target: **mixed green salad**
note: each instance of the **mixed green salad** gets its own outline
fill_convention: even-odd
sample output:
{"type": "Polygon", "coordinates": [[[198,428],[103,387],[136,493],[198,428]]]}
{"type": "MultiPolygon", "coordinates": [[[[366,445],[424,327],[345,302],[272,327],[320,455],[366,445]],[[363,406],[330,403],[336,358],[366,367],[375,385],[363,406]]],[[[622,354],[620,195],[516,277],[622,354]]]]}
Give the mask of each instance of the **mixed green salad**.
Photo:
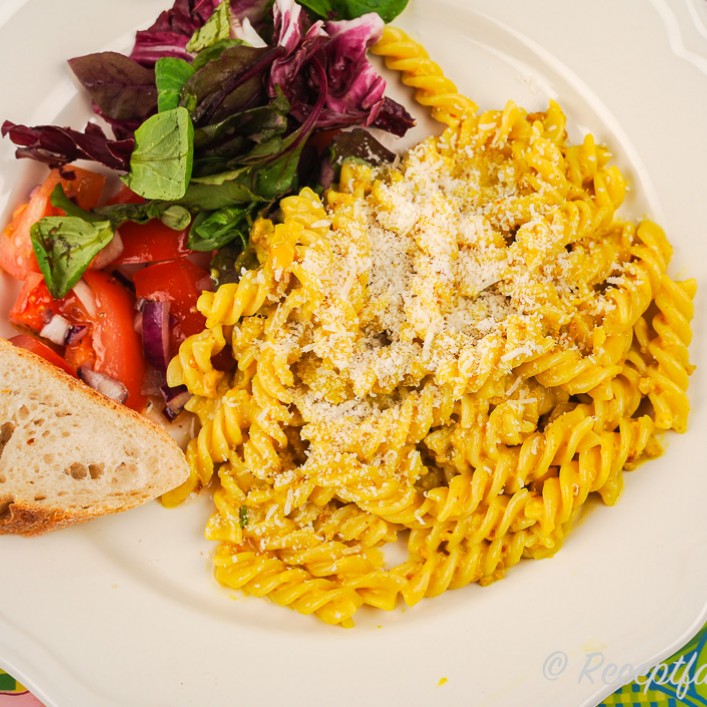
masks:
{"type": "Polygon", "coordinates": [[[15,212],[0,235],[0,267],[23,284],[9,319],[20,332],[14,342],[39,353],[112,397],[141,410],[147,397],[161,392],[168,416],[179,414],[185,392],[167,388],[163,373],[183,338],[203,328],[203,319],[194,306],[201,291],[235,279],[248,261],[248,236],[254,219],[274,213],[280,199],[306,185],[321,191],[335,182],[341,163],[350,157],[380,163],[395,158],[375,137],[370,127],[402,137],[414,122],[405,108],[386,95],[386,83],[368,60],[367,49],[377,40],[384,25],[402,12],[408,0],[224,0],[178,0],[148,28],[137,32],[130,54],[107,51],[69,59],[70,69],[90,97],[95,115],[83,130],[57,125],[26,126],[5,120],[0,131],[17,146],[16,156],[44,162],[51,169],[48,177],[15,212]]]}

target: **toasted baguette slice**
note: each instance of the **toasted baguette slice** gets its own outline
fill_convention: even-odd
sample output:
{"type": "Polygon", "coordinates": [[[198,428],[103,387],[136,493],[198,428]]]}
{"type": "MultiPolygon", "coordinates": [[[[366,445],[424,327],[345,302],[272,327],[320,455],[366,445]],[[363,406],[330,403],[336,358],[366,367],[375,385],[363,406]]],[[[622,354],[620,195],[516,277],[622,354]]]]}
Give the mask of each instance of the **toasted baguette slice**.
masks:
{"type": "Polygon", "coordinates": [[[124,511],[155,498],[182,483],[189,474],[185,456],[166,431],[137,413],[108,399],[32,353],[23,350],[0,338],[0,533],[35,535],[111,513],[124,511]]]}

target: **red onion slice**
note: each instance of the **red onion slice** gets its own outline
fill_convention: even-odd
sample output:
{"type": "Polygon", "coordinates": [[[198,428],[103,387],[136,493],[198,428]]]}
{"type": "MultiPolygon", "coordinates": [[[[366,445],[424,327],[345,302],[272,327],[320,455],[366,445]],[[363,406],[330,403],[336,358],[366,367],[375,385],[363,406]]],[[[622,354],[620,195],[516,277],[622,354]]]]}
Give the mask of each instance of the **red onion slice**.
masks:
{"type": "Polygon", "coordinates": [[[80,379],[92,388],[119,403],[124,403],[129,394],[128,390],[123,383],[107,375],[85,366],[78,368],[77,373],[80,379]]]}
{"type": "Polygon", "coordinates": [[[143,347],[146,359],[150,364],[159,370],[166,371],[170,359],[169,350],[169,314],[170,302],[147,300],[142,307],[142,329],[143,347]]]}
{"type": "Polygon", "coordinates": [[[40,336],[49,340],[58,345],[64,345],[71,329],[71,325],[69,321],[56,313],[40,331],[40,336]]]}
{"type": "Polygon", "coordinates": [[[66,335],[64,342],[67,345],[78,343],[88,333],[88,329],[87,325],[72,325],[69,329],[66,335]]]}
{"type": "Polygon", "coordinates": [[[170,387],[164,384],[160,389],[166,404],[163,413],[170,421],[174,420],[182,411],[187,402],[192,397],[185,385],[181,385],[176,387],[170,387]]]}

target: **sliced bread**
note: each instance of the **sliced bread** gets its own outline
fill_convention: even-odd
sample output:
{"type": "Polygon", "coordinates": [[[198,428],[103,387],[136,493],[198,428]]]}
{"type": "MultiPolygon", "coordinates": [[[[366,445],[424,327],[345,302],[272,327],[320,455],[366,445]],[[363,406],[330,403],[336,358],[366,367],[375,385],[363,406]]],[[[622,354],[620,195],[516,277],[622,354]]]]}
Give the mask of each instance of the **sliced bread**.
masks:
{"type": "Polygon", "coordinates": [[[185,455],[165,430],[132,410],[116,403],[56,368],[39,357],[0,338],[0,533],[35,535],[108,514],[127,510],[157,497],[184,482],[189,472],[185,455]]]}

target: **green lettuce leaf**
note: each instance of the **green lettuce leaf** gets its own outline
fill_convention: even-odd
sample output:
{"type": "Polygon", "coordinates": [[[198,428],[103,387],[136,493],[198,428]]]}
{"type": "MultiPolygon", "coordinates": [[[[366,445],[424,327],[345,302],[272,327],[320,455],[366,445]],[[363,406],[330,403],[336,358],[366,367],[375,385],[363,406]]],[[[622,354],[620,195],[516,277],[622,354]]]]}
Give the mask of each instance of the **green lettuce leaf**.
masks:
{"type": "Polygon", "coordinates": [[[191,53],[197,53],[209,47],[222,40],[230,38],[231,13],[229,0],[225,0],[220,3],[206,23],[193,34],[186,46],[186,50],[191,53]]]}
{"type": "Polygon", "coordinates": [[[129,173],[121,179],[133,191],[146,199],[177,200],[184,196],[190,181],[193,163],[193,125],[188,111],[182,106],[150,116],[138,129],[135,134],[136,144],[131,157],[129,173]]]}
{"type": "Polygon", "coordinates": [[[195,72],[193,66],[185,60],[173,57],[159,58],[155,66],[155,78],[158,94],[157,100],[158,104],[158,111],[162,112],[176,108],[180,105],[182,88],[195,72]]]}
{"type": "Polygon", "coordinates": [[[199,251],[210,251],[219,249],[232,242],[238,240],[241,250],[246,247],[256,205],[251,204],[246,206],[239,206],[227,207],[211,212],[200,212],[196,217],[189,233],[188,248],[199,251]]]}

